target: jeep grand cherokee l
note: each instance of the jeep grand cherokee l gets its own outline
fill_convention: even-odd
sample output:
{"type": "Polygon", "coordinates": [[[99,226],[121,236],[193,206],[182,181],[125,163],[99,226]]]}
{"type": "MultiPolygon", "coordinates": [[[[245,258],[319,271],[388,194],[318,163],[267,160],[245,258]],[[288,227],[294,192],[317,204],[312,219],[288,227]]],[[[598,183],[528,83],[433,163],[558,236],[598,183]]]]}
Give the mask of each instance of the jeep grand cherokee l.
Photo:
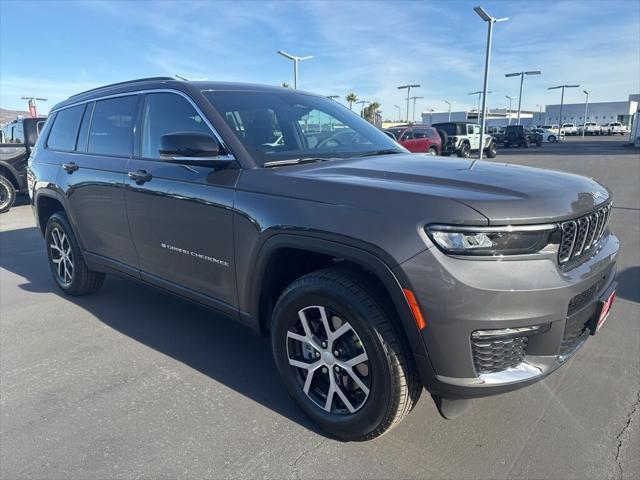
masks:
{"type": "Polygon", "coordinates": [[[271,338],[275,363],[288,391],[303,411],[325,430],[342,439],[370,439],[385,432],[410,413],[424,387],[438,399],[442,415],[452,416],[473,398],[513,390],[539,380],[565,363],[604,322],[613,298],[618,239],[607,228],[611,210],[611,192],[593,180],[575,175],[505,164],[413,155],[359,116],[324,97],[282,88],[230,83],[184,82],[160,77],[107,86],[70,97],[54,107],[30,161],[30,193],[37,223],[43,234],[53,280],[66,295],[84,295],[100,289],[106,272],[136,279],[211,308],[271,338]]]}

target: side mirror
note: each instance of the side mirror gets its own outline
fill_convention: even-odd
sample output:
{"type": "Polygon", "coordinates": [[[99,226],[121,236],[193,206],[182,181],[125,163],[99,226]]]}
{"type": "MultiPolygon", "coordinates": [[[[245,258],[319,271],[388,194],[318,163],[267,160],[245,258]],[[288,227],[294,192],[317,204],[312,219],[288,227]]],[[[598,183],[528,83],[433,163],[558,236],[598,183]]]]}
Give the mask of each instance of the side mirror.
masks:
{"type": "Polygon", "coordinates": [[[231,163],[231,160],[224,158],[219,158],[220,152],[220,146],[217,140],[210,135],[205,133],[191,132],[176,132],[163,135],[161,137],[159,152],[162,159],[168,162],[190,165],[209,166],[220,166],[231,163]]]}

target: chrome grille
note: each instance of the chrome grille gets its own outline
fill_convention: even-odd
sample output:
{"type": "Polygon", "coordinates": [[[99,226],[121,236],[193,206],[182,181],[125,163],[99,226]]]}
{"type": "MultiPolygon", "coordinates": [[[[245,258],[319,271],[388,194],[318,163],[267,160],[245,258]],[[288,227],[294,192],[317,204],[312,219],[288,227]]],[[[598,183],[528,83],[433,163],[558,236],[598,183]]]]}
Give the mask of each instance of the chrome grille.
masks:
{"type": "Polygon", "coordinates": [[[564,264],[585,255],[589,251],[598,244],[604,233],[611,211],[611,203],[590,214],[581,217],[577,219],[564,222],[561,225],[561,230],[562,236],[559,247],[558,256],[558,260],[560,264],[564,264]]]}

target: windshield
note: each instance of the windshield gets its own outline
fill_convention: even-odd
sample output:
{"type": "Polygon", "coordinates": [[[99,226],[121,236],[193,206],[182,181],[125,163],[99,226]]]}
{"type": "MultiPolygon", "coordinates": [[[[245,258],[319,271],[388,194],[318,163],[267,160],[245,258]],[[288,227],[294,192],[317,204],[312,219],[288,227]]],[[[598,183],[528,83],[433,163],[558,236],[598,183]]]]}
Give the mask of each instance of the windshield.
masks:
{"type": "Polygon", "coordinates": [[[354,157],[381,151],[388,153],[403,153],[407,151],[381,131],[340,104],[330,99],[291,91],[276,92],[272,91],[203,91],[204,95],[222,116],[240,141],[250,152],[258,165],[284,160],[329,159],[354,157]]]}

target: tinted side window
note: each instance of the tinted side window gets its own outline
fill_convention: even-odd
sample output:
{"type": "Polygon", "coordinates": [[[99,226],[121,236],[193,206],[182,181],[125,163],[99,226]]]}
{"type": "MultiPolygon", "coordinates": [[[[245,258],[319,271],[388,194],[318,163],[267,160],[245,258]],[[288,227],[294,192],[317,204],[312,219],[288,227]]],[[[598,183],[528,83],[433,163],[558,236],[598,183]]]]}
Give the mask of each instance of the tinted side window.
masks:
{"type": "Polygon", "coordinates": [[[401,139],[401,140],[405,141],[406,140],[412,140],[416,137],[415,136],[414,132],[410,129],[409,129],[407,130],[406,130],[401,139]]]}
{"type": "Polygon", "coordinates": [[[78,129],[84,108],[84,105],[77,106],[61,110],[57,112],[54,122],[47,140],[47,147],[54,150],[70,151],[74,150],[78,129]]]}
{"type": "Polygon", "coordinates": [[[427,138],[428,136],[427,131],[422,129],[419,129],[415,130],[415,138],[418,139],[427,138]]]}
{"type": "Polygon", "coordinates": [[[122,156],[129,156],[131,151],[136,110],[138,97],[134,95],[104,100],[96,102],[94,109],[89,136],[88,152],[95,154],[122,156]]]}
{"type": "Polygon", "coordinates": [[[20,121],[15,124],[13,131],[13,143],[21,144],[24,143],[24,127],[22,122],[20,121]]]}
{"type": "Polygon", "coordinates": [[[143,114],[141,134],[141,157],[155,159],[161,158],[159,152],[161,136],[169,133],[184,132],[191,132],[213,134],[204,120],[186,99],[176,94],[168,93],[157,93],[147,95],[143,114]]]}

